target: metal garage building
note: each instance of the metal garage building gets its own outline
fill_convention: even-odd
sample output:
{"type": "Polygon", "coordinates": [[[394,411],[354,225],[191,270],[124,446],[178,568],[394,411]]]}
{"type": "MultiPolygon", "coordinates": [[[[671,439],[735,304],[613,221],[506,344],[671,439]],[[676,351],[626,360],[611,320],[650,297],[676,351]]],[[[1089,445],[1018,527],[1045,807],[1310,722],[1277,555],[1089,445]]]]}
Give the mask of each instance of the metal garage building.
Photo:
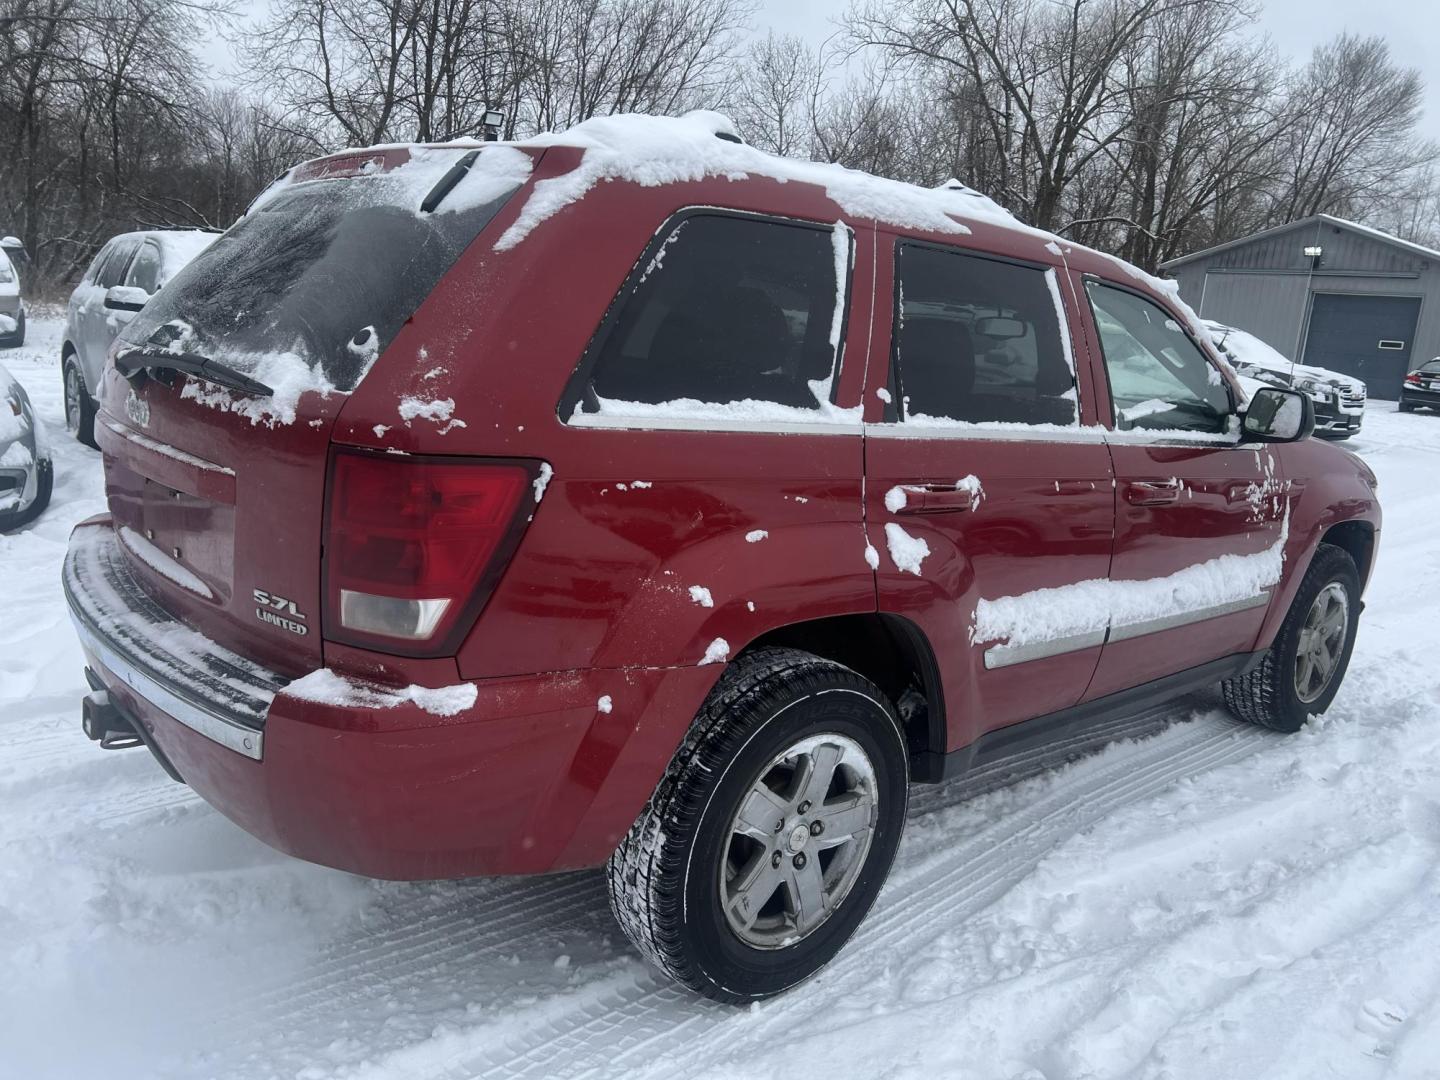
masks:
{"type": "Polygon", "coordinates": [[[1289,358],[1349,374],[1366,381],[1370,397],[1396,399],[1405,372],[1440,353],[1440,252],[1343,219],[1321,214],[1166,262],[1161,268],[1178,281],[1182,297],[1203,316],[1253,333],[1289,358]]]}

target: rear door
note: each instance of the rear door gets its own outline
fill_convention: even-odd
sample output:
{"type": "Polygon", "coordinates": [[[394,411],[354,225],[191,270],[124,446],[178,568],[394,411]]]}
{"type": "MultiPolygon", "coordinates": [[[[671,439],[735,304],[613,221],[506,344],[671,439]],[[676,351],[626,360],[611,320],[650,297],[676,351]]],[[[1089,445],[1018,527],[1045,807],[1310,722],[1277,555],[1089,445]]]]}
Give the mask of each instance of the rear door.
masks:
{"type": "Polygon", "coordinates": [[[1117,484],[1115,548],[1106,603],[1111,626],[1088,698],[1095,698],[1253,648],[1280,568],[1288,487],[1280,471],[1280,458],[1259,444],[1240,445],[1234,395],[1217,366],[1168,310],[1128,287],[1092,278],[1085,282],[1115,430],[1110,438],[1117,484]]]}
{"type": "Polygon", "coordinates": [[[886,402],[882,420],[866,427],[866,517],[882,610],[912,619],[929,638],[941,670],[950,747],[964,746],[989,730],[1067,707],[1080,699],[1097,665],[1104,626],[1087,607],[1084,591],[1109,571],[1114,510],[1110,459],[1089,400],[1090,381],[1083,365],[1077,381],[1069,315],[1060,294],[1069,287],[1062,267],[892,238],[881,246],[877,270],[879,296],[891,302],[890,335],[878,315],[871,393],[886,402]]]}

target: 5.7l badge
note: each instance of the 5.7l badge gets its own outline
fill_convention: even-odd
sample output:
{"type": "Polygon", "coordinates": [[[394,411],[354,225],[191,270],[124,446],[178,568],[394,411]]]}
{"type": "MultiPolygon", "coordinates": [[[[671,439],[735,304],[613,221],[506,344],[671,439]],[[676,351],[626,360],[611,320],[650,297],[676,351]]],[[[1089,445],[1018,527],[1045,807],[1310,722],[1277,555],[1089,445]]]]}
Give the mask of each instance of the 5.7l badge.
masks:
{"type": "Polygon", "coordinates": [[[257,605],[255,613],[259,620],[272,624],[300,636],[309,634],[305,615],[299,611],[294,601],[260,589],[252,589],[252,596],[257,605]]]}

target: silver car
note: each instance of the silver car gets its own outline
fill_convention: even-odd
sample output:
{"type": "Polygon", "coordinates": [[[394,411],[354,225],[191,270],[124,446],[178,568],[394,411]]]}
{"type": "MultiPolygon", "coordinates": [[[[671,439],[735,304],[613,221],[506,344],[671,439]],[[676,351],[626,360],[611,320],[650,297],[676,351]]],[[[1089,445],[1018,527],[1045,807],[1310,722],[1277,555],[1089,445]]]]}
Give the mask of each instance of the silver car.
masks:
{"type": "Polygon", "coordinates": [[[28,524],[39,515],[49,503],[53,484],[53,468],[50,455],[42,440],[27,394],[4,366],[0,364],[0,533],[28,524]]]}
{"type": "Polygon", "coordinates": [[[23,345],[25,336],[25,310],[22,297],[19,273],[11,256],[23,254],[23,248],[17,238],[7,236],[0,240],[0,347],[16,347],[23,345]]]}
{"type": "Polygon", "coordinates": [[[191,230],[163,230],[121,234],[111,239],[96,256],[70,297],[62,355],[62,371],[67,429],[81,441],[94,446],[95,397],[109,348],[120,330],[166,282],[219,236],[218,232],[191,230]]]}

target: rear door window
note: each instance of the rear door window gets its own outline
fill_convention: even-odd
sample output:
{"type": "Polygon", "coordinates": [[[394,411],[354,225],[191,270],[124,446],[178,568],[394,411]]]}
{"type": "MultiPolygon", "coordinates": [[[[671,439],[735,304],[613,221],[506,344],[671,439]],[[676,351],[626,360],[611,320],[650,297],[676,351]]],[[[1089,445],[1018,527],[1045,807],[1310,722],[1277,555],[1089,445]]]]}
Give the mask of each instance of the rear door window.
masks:
{"type": "Polygon", "coordinates": [[[1075,374],[1060,321],[1061,300],[1052,274],[1048,269],[962,253],[925,244],[901,243],[897,249],[897,283],[891,369],[892,407],[899,419],[913,424],[984,423],[1072,426],[1079,421],[1075,374]]]}
{"type": "Polygon", "coordinates": [[[1234,408],[1221,373],[1169,314],[1157,305],[1129,291],[1091,281],[1086,283],[1104,355],[1117,429],[1177,430],[1219,434],[1229,431],[1234,408]]]}
{"type": "Polygon", "coordinates": [[[641,259],[616,298],[560,408],[561,415],[673,416],[717,419],[835,418],[831,389],[843,339],[844,300],[848,287],[851,235],[843,223],[832,227],[722,213],[690,213],[667,225],[641,259]]]}

